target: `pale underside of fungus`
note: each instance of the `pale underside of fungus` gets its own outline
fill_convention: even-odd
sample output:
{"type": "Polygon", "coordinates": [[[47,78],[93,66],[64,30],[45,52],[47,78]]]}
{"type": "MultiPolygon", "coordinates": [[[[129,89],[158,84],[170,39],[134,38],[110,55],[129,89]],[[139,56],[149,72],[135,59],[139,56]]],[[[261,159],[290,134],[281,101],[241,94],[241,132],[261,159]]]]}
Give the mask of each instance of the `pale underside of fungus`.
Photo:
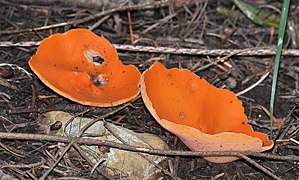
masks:
{"type": "MultiPolygon", "coordinates": [[[[142,74],[140,86],[142,97],[147,108],[160,125],[177,136],[193,151],[246,151],[261,152],[272,148],[273,142],[269,140],[267,135],[259,132],[255,132],[248,123],[241,100],[240,102],[233,92],[215,87],[188,70],[184,69],[182,70],[175,68],[167,70],[161,63],[155,63],[147,70],[142,74]]],[[[218,163],[224,163],[231,162],[238,159],[238,157],[204,157],[207,161],[218,163]]]]}

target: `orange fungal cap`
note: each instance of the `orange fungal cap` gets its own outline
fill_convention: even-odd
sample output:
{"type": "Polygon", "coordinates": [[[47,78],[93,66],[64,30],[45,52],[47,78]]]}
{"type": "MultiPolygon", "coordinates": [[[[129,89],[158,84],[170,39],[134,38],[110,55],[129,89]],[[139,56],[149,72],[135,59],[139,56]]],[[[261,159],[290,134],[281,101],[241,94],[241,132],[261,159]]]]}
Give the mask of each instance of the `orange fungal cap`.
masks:
{"type": "MultiPolygon", "coordinates": [[[[273,142],[269,140],[267,135],[262,133],[253,131],[247,120],[242,103],[233,92],[215,87],[188,70],[186,69],[181,70],[176,68],[167,70],[161,63],[155,63],[147,70],[142,75],[140,84],[143,101],[150,112],[160,125],[177,136],[193,151],[246,151],[261,152],[272,148],[273,142]]],[[[218,163],[227,163],[239,159],[236,157],[204,157],[207,161],[218,163]]]]}
{"type": "Polygon", "coordinates": [[[116,50],[107,39],[98,36],[92,32],[86,29],[74,29],[62,34],[55,34],[43,40],[37,50],[36,54],[32,56],[28,63],[30,67],[41,80],[46,85],[59,94],[71,100],[79,103],[85,105],[104,107],[115,106],[126,102],[136,97],[139,93],[139,89],[138,85],[140,80],[141,74],[135,66],[131,65],[123,65],[119,59],[116,50]]]}

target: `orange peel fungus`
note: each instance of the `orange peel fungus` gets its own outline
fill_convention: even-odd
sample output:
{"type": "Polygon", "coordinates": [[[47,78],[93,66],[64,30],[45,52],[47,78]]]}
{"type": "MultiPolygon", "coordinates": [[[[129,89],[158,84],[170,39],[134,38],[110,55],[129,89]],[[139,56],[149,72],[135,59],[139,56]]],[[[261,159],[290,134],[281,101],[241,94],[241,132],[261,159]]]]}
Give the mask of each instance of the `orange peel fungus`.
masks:
{"type": "Polygon", "coordinates": [[[107,39],[98,36],[92,32],[86,29],[74,29],[62,34],[55,34],[43,40],[37,50],[36,54],[32,56],[29,62],[30,67],[41,80],[46,85],[59,94],[73,101],[86,105],[104,107],[115,106],[126,102],[136,97],[139,93],[139,83],[141,75],[137,68],[132,65],[123,65],[118,56],[116,50],[107,39]]]}
{"type": "MultiPolygon", "coordinates": [[[[142,75],[140,84],[143,101],[150,112],[160,125],[180,138],[191,150],[196,151],[247,151],[260,152],[268,150],[272,148],[273,142],[269,140],[267,135],[262,133],[253,131],[252,127],[248,123],[242,103],[233,92],[215,87],[188,70],[186,69],[180,70],[176,68],[167,70],[161,63],[155,63],[147,70],[142,75]]],[[[211,162],[218,163],[225,163],[235,161],[238,157],[229,156],[227,157],[206,156],[205,159],[211,162]]]]}

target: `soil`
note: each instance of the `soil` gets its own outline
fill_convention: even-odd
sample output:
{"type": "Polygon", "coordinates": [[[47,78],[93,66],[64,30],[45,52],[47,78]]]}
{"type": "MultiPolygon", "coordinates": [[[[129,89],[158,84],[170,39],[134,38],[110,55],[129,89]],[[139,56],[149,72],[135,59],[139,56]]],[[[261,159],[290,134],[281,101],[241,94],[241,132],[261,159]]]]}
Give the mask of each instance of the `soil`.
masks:
{"type": "MultiPolygon", "coordinates": [[[[93,15],[102,11],[92,8],[70,7],[58,5],[46,6],[39,4],[14,4],[7,1],[0,1],[0,97],[0,131],[18,133],[40,133],[38,129],[39,125],[37,120],[45,111],[54,110],[61,110],[75,114],[91,108],[71,101],[57,94],[41,82],[28,66],[28,60],[36,52],[37,46],[3,46],[4,42],[18,43],[23,42],[38,42],[55,33],[62,33],[74,28],[91,28],[104,17],[95,18],[83,23],[74,24],[40,30],[12,32],[16,30],[23,30],[76,20],[93,15]],[[30,73],[31,79],[26,72],[30,73]]],[[[218,1],[202,1],[180,7],[170,6],[162,7],[158,6],[152,9],[130,11],[135,45],[162,47],[206,49],[243,49],[255,47],[276,47],[277,42],[278,30],[270,27],[260,26],[246,18],[232,2],[222,0],[218,1]],[[220,6],[237,12],[242,15],[230,17],[220,14],[217,10],[220,6]],[[164,19],[172,14],[169,20],[164,19]]],[[[270,135],[270,125],[269,116],[260,107],[269,109],[274,61],[274,55],[266,56],[234,56],[227,58],[225,62],[218,63],[196,73],[215,86],[230,90],[237,93],[256,83],[268,70],[271,74],[250,91],[238,97],[243,103],[249,122],[255,130],[270,135]]],[[[278,138],[286,141],[282,143],[275,142],[275,150],[266,152],[278,155],[291,155],[298,158],[299,151],[298,136],[299,98],[299,61],[297,56],[283,56],[281,60],[276,95],[274,115],[278,120],[274,122],[274,138],[278,138]],[[297,143],[289,139],[297,139],[297,143]]],[[[20,179],[31,179],[41,177],[53,162],[53,157],[59,154],[58,149],[53,147],[57,144],[36,140],[8,140],[2,139],[0,143],[0,177],[5,174],[20,179]]],[[[215,164],[198,157],[175,156],[170,158],[172,165],[172,177],[165,175],[166,179],[272,179],[268,175],[244,159],[225,164],[215,164]]],[[[189,150],[181,141],[158,124],[145,107],[140,97],[129,107],[107,118],[111,122],[120,120],[122,126],[138,132],[145,132],[155,134],[167,142],[172,150],[189,150]]],[[[155,62],[154,58],[158,58],[160,62],[169,68],[175,67],[193,69],[197,64],[200,68],[223,56],[197,55],[181,55],[165,53],[134,52],[126,50],[118,50],[119,58],[126,64],[134,64],[142,72],[147,69],[155,62]]],[[[118,11],[110,14],[101,23],[93,28],[93,32],[106,38],[113,44],[132,45],[129,26],[128,11],[118,11]]],[[[81,160],[71,159],[71,165],[64,161],[47,177],[51,179],[68,178],[106,179],[96,171],[90,176],[91,167],[81,160]]],[[[263,166],[277,176],[283,179],[298,179],[299,175],[298,161],[285,161],[254,157],[249,157],[257,163],[263,166]]],[[[291,2],[296,4],[291,4],[289,19],[293,20],[298,27],[298,2],[291,2]]],[[[297,49],[296,44],[291,43],[294,38],[288,30],[284,44],[284,48],[297,49]]],[[[87,117],[95,117],[110,109],[96,108],[83,115],[87,117]]],[[[268,6],[280,9],[282,5],[280,1],[274,1],[268,6]]]]}

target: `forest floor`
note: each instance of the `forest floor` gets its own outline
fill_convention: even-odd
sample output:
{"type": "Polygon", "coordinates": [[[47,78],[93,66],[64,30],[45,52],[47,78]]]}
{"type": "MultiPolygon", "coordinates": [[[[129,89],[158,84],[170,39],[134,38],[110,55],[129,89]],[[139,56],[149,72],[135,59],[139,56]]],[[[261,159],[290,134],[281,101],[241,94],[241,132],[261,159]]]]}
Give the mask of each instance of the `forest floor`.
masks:
{"type": "MultiPolygon", "coordinates": [[[[168,68],[187,68],[217,87],[227,89],[237,93],[247,89],[248,91],[237,96],[243,103],[248,120],[255,130],[270,135],[270,124],[269,117],[266,112],[269,108],[273,70],[275,54],[267,54],[258,48],[275,49],[277,42],[278,30],[271,27],[259,26],[245,17],[234,4],[229,1],[202,1],[182,6],[157,4],[154,8],[145,8],[140,1],[137,9],[124,6],[119,6],[104,8],[43,4],[25,3],[0,2],[0,131],[14,134],[21,133],[40,134],[39,123],[38,119],[47,111],[59,110],[75,114],[88,110],[83,116],[94,118],[102,115],[104,108],[91,108],[71,101],[59,95],[42,83],[29,67],[28,61],[37,50],[38,42],[55,33],[63,33],[71,29],[80,28],[90,29],[95,33],[106,38],[117,48],[119,57],[124,64],[132,64],[139,68],[141,73],[150,67],[154,62],[159,61],[168,68]],[[237,54],[225,57],[232,52],[252,48],[249,54],[237,54]],[[219,12],[220,7],[232,11],[238,15],[226,15],[219,12]],[[198,52],[183,53],[189,49],[198,49],[198,52]],[[155,52],[147,51],[145,47],[155,47],[155,52]],[[178,50],[166,52],[167,48],[174,48],[178,50]],[[56,27],[47,26],[67,22],[56,27]],[[133,46],[145,48],[132,50],[133,46]],[[115,11],[104,11],[112,7],[115,11]],[[199,69],[209,64],[207,68],[199,69]],[[217,61],[223,57],[223,61],[217,61]],[[43,27],[38,29],[31,28],[43,27]]],[[[298,179],[299,175],[298,161],[292,160],[282,160],[250,156],[251,160],[272,173],[270,176],[262,169],[243,159],[225,164],[215,164],[194,156],[178,156],[168,156],[170,161],[166,170],[171,173],[165,175],[166,179],[269,179],[277,177],[284,179],[298,179]]],[[[266,153],[278,156],[284,156],[293,157],[298,160],[299,150],[299,143],[294,140],[299,140],[299,106],[299,63],[298,54],[291,54],[282,56],[279,73],[274,115],[276,119],[274,123],[274,147],[266,153]]],[[[20,179],[32,179],[41,177],[62,152],[61,143],[36,139],[26,140],[0,137],[0,176],[8,176],[20,179]]],[[[137,132],[144,132],[157,135],[167,143],[171,150],[189,150],[183,143],[157,123],[146,108],[140,97],[128,107],[106,118],[110,122],[116,122],[122,126],[137,132]]],[[[100,171],[95,171],[91,174],[93,167],[83,159],[67,157],[71,159],[61,161],[48,176],[49,179],[120,179],[119,175],[112,177],[100,171]]],[[[288,30],[285,38],[284,49],[299,49],[290,32],[288,30]]],[[[298,28],[298,16],[299,12],[298,3],[293,1],[289,16],[298,28]]],[[[282,3],[278,1],[267,6],[266,10],[281,9],[282,3]]]]}

